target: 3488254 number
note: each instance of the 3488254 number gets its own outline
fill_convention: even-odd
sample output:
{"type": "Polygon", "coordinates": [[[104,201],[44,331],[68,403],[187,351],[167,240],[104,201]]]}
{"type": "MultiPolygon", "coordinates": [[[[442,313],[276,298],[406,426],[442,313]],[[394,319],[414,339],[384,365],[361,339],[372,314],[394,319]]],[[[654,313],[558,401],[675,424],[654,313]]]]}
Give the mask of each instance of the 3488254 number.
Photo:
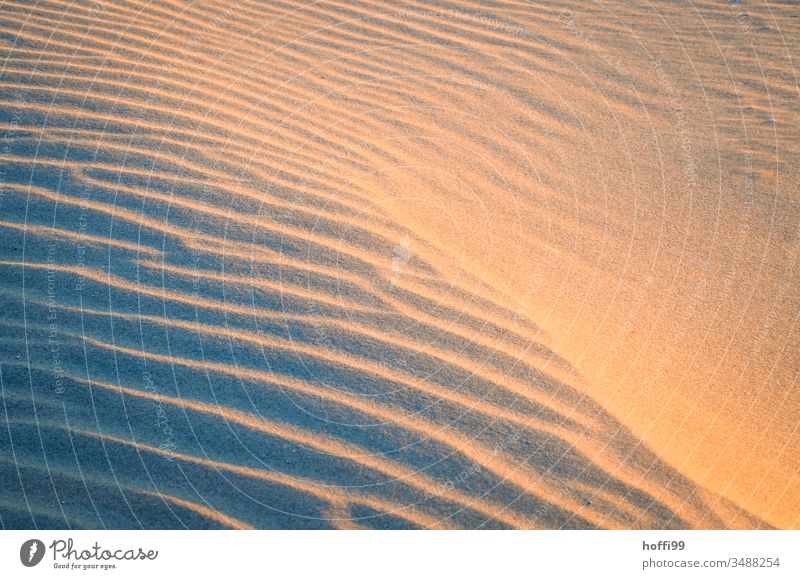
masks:
{"type": "Polygon", "coordinates": [[[741,557],[743,558],[733,558],[731,567],[741,567],[750,568],[761,567],[765,568],[774,567],[780,567],[780,558],[766,558],[760,557],[747,558],[741,557]]]}

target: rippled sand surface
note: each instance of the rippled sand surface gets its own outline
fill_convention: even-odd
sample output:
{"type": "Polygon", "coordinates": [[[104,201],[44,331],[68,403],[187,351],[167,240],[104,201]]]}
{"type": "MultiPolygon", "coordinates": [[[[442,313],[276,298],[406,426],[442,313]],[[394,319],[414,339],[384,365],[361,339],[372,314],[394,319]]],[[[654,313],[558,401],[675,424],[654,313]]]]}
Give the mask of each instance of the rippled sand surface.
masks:
{"type": "Polygon", "coordinates": [[[244,1],[70,2],[65,0],[0,4],[0,133],[3,137],[0,212],[0,525],[6,528],[800,528],[800,341],[798,76],[800,19],[794,2],[565,2],[244,1]]]}

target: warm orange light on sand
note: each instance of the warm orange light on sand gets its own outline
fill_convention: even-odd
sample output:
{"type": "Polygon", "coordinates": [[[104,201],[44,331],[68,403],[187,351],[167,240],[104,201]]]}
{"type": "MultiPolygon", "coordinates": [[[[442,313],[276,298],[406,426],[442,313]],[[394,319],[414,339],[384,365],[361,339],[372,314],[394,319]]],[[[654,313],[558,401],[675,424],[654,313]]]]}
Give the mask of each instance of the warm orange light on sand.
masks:
{"type": "Polygon", "coordinates": [[[3,7],[1,127],[6,137],[2,207],[2,374],[8,426],[2,457],[0,512],[8,526],[324,527],[719,528],[800,527],[798,207],[798,81],[794,70],[800,26],[791,6],[717,3],[569,3],[457,2],[458,9],[375,2],[100,2],[89,5],[61,1],[3,7]]]}

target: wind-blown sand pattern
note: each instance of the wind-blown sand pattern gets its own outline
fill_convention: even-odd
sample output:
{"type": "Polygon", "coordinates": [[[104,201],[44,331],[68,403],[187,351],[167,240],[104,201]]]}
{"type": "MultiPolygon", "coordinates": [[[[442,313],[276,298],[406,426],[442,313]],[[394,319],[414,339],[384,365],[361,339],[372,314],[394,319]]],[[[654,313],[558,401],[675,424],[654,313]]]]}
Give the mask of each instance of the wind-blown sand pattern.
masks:
{"type": "Polygon", "coordinates": [[[0,122],[3,138],[0,255],[0,526],[15,528],[800,528],[799,156],[798,9],[793,2],[498,2],[252,1],[63,2],[1,2],[0,122]]]}

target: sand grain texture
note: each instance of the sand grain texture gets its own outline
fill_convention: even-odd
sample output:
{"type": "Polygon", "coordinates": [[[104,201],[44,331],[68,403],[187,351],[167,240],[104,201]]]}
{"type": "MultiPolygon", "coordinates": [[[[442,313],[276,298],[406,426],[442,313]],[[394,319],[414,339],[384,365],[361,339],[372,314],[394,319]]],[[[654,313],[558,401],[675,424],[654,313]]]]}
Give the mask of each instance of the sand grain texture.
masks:
{"type": "Polygon", "coordinates": [[[793,2],[467,2],[445,3],[244,1],[71,2],[0,3],[0,130],[3,136],[0,212],[0,526],[8,528],[800,528],[799,160],[798,10],[793,2]]]}

